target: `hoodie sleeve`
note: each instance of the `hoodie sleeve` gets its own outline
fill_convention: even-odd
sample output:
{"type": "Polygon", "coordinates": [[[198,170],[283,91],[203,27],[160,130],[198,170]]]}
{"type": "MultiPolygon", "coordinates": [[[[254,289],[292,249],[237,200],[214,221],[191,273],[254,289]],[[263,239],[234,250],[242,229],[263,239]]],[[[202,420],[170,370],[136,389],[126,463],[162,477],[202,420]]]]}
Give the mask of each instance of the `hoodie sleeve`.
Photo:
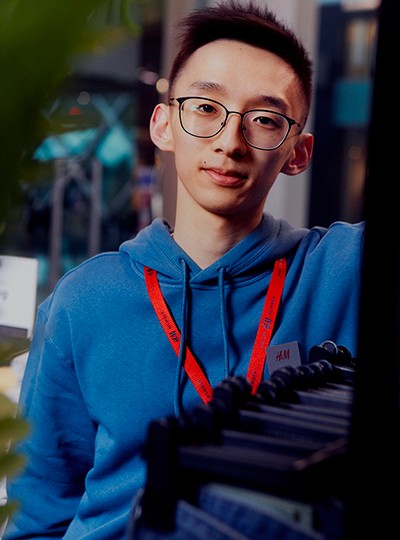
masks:
{"type": "MultiPolygon", "coordinates": [[[[20,403],[20,414],[28,420],[31,430],[29,436],[17,446],[16,451],[30,457],[21,475],[8,479],[7,490],[8,498],[19,503],[19,509],[12,517],[4,535],[4,540],[14,540],[20,538],[48,538],[48,532],[52,531],[52,538],[62,538],[77,509],[84,490],[84,479],[93,462],[93,442],[95,438],[96,426],[88,414],[82,414],[86,409],[76,378],[72,363],[68,363],[54,344],[48,333],[49,321],[47,317],[48,300],[39,308],[35,331],[21,388],[20,403]],[[61,394],[63,399],[58,399],[61,394]]],[[[64,329],[68,335],[68,327],[64,329]]]]}

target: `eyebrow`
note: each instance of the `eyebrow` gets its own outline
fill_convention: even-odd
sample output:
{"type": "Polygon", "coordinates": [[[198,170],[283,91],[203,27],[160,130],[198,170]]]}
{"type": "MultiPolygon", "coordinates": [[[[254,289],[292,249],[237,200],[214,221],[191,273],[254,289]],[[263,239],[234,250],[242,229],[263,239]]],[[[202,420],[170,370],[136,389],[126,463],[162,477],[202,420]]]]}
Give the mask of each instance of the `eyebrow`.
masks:
{"type": "MultiPolygon", "coordinates": [[[[262,103],[267,108],[271,107],[274,109],[278,109],[279,112],[287,113],[288,107],[286,102],[279,97],[266,94],[259,94],[254,97],[254,101],[262,103]]],[[[211,81],[201,80],[197,80],[192,83],[189,88],[190,90],[199,91],[204,91],[208,92],[212,91],[217,92],[224,97],[228,93],[226,87],[218,83],[211,81]]]]}
{"type": "Polygon", "coordinates": [[[223,95],[227,93],[227,92],[226,88],[218,83],[210,81],[200,80],[196,81],[194,81],[190,86],[189,88],[194,90],[198,90],[203,91],[201,90],[210,91],[217,91],[223,95]]]}

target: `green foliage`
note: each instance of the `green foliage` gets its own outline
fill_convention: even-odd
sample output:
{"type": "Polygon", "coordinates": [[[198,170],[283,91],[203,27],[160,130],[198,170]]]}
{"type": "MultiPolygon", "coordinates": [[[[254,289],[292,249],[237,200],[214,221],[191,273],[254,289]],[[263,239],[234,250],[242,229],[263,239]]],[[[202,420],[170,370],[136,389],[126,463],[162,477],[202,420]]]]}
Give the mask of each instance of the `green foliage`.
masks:
{"type": "Polygon", "coordinates": [[[0,174],[2,189],[0,201],[0,233],[12,201],[17,195],[23,162],[23,158],[29,156],[42,139],[44,132],[44,118],[41,111],[51,98],[55,96],[61,84],[70,73],[72,60],[79,54],[85,52],[93,52],[95,48],[108,46],[135,32],[139,35],[139,28],[129,16],[129,8],[134,2],[124,0],[124,13],[114,13],[116,2],[112,0],[69,0],[65,2],[53,0],[0,0],[0,71],[2,78],[0,89],[0,115],[2,126],[0,133],[0,174]]]}
{"type": "MultiPolygon", "coordinates": [[[[45,134],[45,119],[42,111],[52,98],[56,97],[61,84],[69,76],[74,58],[81,53],[93,52],[97,49],[116,44],[129,35],[139,36],[140,28],[132,15],[133,4],[141,2],[132,0],[0,0],[0,116],[1,120],[0,139],[0,179],[1,185],[0,208],[0,236],[5,224],[10,207],[17,196],[24,166],[45,134]]],[[[0,478],[17,474],[24,468],[25,457],[14,451],[14,444],[29,435],[29,425],[24,419],[16,415],[16,405],[0,392],[0,478]]],[[[18,501],[10,501],[4,506],[0,506],[0,527],[18,507],[18,501]]],[[[10,350],[0,348],[0,365],[5,362],[2,351],[8,356],[10,350]]]]}
{"type": "MultiPolygon", "coordinates": [[[[14,451],[13,446],[28,435],[29,431],[29,425],[27,421],[22,418],[17,416],[17,406],[4,395],[0,393],[0,478],[13,476],[22,470],[26,460],[24,455],[14,451]]],[[[18,509],[18,505],[17,501],[8,501],[6,505],[0,506],[0,526],[18,509]]]]}

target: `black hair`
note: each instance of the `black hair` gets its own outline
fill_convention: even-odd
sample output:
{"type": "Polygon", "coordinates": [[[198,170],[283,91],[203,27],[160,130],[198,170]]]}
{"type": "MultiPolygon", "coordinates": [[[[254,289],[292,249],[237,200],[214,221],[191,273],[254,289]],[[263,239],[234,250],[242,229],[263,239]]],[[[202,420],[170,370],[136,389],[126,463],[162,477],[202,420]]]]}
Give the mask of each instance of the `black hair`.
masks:
{"type": "Polygon", "coordinates": [[[312,85],[313,67],[309,54],[292,29],[277,19],[276,15],[266,6],[262,7],[256,4],[251,0],[246,3],[231,0],[229,1],[221,2],[214,7],[208,7],[195,10],[181,20],[179,24],[179,49],[172,66],[169,78],[170,88],[171,89],[177,77],[193,53],[205,44],[221,39],[231,39],[243,42],[269,51],[277,55],[290,65],[300,80],[308,111],[312,97],[312,85]]]}

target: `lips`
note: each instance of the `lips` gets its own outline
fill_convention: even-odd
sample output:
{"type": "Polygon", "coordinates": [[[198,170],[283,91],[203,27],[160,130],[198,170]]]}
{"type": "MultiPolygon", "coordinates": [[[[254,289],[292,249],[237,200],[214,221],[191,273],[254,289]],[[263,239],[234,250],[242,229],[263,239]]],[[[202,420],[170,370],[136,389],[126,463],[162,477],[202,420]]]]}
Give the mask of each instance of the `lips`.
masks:
{"type": "Polygon", "coordinates": [[[247,179],[247,175],[244,174],[236,170],[229,169],[211,168],[204,168],[203,170],[211,177],[213,181],[220,185],[227,186],[235,186],[242,183],[247,179]]]}

